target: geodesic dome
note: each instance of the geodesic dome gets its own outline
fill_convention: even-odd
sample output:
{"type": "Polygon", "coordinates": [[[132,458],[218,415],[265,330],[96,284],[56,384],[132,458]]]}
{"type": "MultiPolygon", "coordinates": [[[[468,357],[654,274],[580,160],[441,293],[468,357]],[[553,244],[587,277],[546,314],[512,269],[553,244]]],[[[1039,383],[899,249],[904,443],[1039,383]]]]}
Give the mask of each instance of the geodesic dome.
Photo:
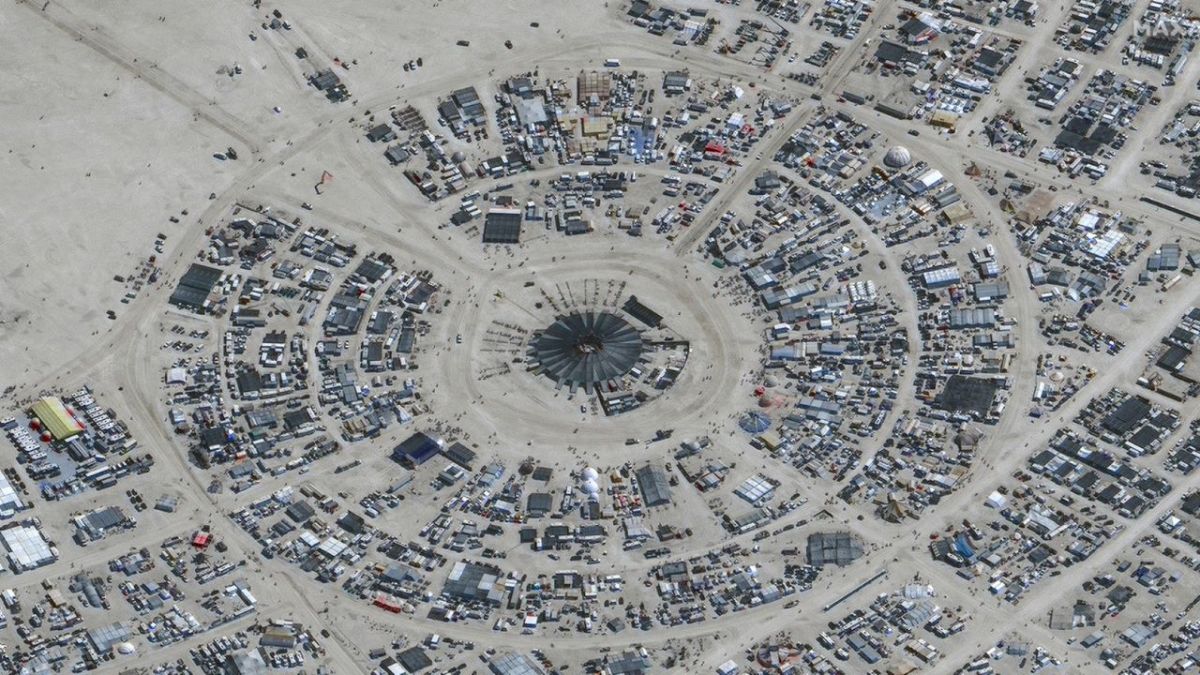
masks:
{"type": "Polygon", "coordinates": [[[902,146],[893,146],[886,154],[884,158],[884,163],[891,168],[902,168],[910,164],[912,160],[911,154],[908,149],[902,146]]]}

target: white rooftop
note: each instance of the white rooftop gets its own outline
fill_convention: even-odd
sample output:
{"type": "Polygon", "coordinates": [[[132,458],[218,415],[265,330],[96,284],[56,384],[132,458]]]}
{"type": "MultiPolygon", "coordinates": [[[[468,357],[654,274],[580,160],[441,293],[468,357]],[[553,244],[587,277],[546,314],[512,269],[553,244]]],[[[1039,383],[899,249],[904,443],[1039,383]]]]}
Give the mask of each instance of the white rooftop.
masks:
{"type": "Polygon", "coordinates": [[[5,547],[9,552],[9,560],[18,571],[33,569],[52,562],[56,559],[49,546],[39,530],[31,525],[18,525],[0,531],[0,536],[5,547]]]}

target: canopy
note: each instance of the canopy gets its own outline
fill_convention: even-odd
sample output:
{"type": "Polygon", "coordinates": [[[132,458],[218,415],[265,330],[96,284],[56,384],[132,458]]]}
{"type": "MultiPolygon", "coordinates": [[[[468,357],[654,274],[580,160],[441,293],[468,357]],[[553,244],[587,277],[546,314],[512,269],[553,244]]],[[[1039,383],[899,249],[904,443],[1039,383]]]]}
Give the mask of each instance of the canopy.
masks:
{"type": "Polygon", "coordinates": [[[40,421],[55,440],[60,441],[70,438],[84,431],[84,425],[74,418],[59,398],[55,397],[44,397],[33,405],[31,409],[32,414],[40,421]]]}

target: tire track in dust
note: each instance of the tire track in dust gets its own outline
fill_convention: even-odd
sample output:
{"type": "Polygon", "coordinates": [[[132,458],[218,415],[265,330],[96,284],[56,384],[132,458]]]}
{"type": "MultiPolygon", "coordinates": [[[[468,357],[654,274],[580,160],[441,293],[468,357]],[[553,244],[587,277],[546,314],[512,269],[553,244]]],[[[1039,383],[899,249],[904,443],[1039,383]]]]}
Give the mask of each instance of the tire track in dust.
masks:
{"type": "Polygon", "coordinates": [[[156,90],[182,105],[194,114],[238,141],[253,155],[259,155],[259,144],[246,124],[204,97],[184,83],[152,63],[142,64],[135,57],[123,53],[123,48],[103,32],[99,26],[88,25],[86,30],[78,25],[84,22],[59,5],[48,3],[40,10],[27,0],[17,0],[20,4],[55,27],[146,83],[156,90]],[[61,15],[67,16],[55,16],[51,12],[61,15]]]}

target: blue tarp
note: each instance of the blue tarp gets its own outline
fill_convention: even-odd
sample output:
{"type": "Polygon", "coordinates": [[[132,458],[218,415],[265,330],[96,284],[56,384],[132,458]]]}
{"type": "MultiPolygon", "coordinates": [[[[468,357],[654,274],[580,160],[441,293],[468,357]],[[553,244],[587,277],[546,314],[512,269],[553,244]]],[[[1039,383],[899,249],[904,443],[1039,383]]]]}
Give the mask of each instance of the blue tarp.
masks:
{"type": "Polygon", "coordinates": [[[955,551],[969,561],[974,559],[975,553],[968,543],[964,535],[959,535],[954,542],[955,551]]]}

